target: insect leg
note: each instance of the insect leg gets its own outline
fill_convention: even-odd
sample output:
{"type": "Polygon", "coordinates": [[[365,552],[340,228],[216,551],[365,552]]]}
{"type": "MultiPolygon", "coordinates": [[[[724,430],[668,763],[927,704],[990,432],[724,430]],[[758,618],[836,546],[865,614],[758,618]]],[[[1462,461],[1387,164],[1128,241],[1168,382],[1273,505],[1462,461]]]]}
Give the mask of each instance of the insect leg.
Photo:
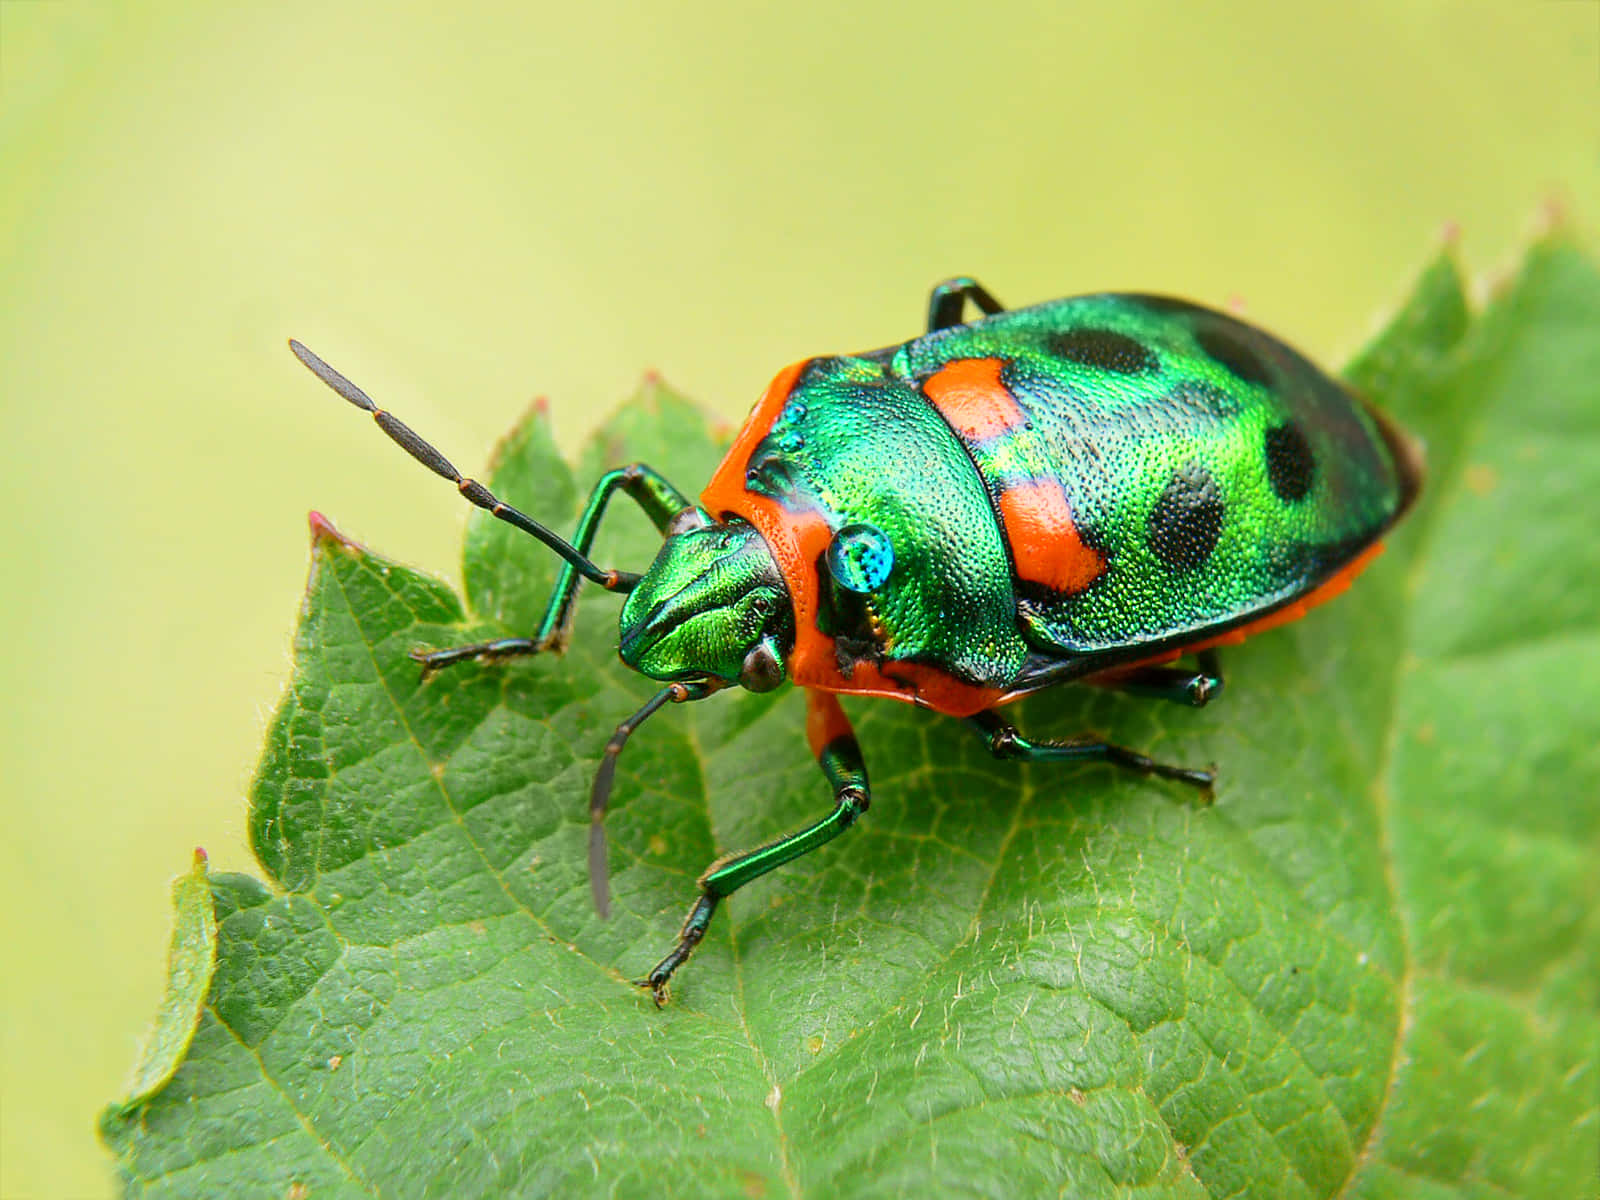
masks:
{"type": "Polygon", "coordinates": [[[1105,761],[1132,771],[1181,781],[1208,790],[1214,782],[1214,771],[1186,768],[1157,762],[1136,751],[1103,741],[1090,734],[1056,741],[1033,741],[1024,736],[1013,726],[1003,721],[991,709],[967,718],[967,722],[987,739],[991,753],[998,758],[1032,762],[1089,759],[1105,761]]]}
{"type": "Polygon", "coordinates": [[[868,778],[857,740],[836,698],[830,693],[809,690],[807,731],[811,747],[834,794],[835,807],[829,814],[805,828],[757,848],[717,859],[700,877],[701,894],[687,916],[675,946],[642,983],[651,990],[658,1007],[667,1001],[667,985],[673,973],[688,959],[702,938],[720,900],[753,880],[829,842],[853,824],[871,805],[868,778]]]}
{"type": "Polygon", "coordinates": [[[1215,650],[1206,650],[1197,654],[1199,671],[1192,671],[1177,667],[1141,667],[1120,674],[1112,672],[1103,677],[1084,680],[1096,685],[1136,695],[1166,700],[1195,707],[1202,707],[1222,695],[1224,680],[1215,650]]]}
{"type": "MultiPolygon", "coordinates": [[[[609,500],[619,489],[640,507],[658,531],[665,534],[674,519],[694,510],[693,503],[653,469],[641,462],[606,472],[596,484],[581,516],[574,537],[575,543],[586,555],[592,545],[609,500]]],[[[541,623],[537,637],[545,648],[558,648],[564,644],[570,631],[573,603],[583,578],[568,562],[563,567],[541,623]]]]}
{"type": "Polygon", "coordinates": [[[986,316],[1004,311],[1003,306],[985,289],[972,278],[963,276],[943,281],[931,290],[928,307],[928,333],[963,323],[965,303],[969,298],[986,316]]]}
{"type": "MultiPolygon", "coordinates": [[[[564,646],[570,631],[574,600],[584,576],[568,561],[559,576],[536,635],[530,638],[510,638],[431,651],[414,650],[411,656],[423,666],[424,675],[470,659],[491,661],[531,654],[564,646]]],[[[637,503],[658,529],[664,531],[674,518],[694,508],[691,502],[657,472],[640,462],[606,472],[594,486],[574,533],[573,546],[587,557],[610,499],[620,489],[637,503]]]]}

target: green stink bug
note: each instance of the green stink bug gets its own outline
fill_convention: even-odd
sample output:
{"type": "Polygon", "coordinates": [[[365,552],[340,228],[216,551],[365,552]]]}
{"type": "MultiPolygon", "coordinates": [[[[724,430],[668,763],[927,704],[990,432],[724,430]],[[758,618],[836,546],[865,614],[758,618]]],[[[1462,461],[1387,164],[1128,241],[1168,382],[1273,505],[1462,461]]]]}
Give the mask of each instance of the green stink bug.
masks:
{"type": "Polygon", "coordinates": [[[595,485],[570,542],[501,501],[301,344],[289,343],[304,364],[473,503],[540,540],[566,561],[535,634],[413,654],[426,674],[471,659],[492,661],[560,648],[582,579],[624,596],[617,649],[628,667],[667,684],[606,743],[591,795],[590,871],[598,910],[609,910],[602,819],[619,755],[634,728],[669,702],[697,701],[733,685],[766,692],[788,680],[807,690],[809,742],[834,796],[832,811],[804,829],[710,865],[675,944],[643,982],[659,1004],[725,895],[834,838],[869,808],[866,764],[836,694],[889,696],[967,721],[996,757],[1033,761],[1093,759],[1209,789],[1213,772],[1164,764],[1096,737],[1031,741],[996,713],[999,705],[1060,682],[1085,681],[1200,707],[1223,688],[1214,648],[1292,619],[1347,587],[1418,495],[1421,455],[1402,432],[1279,340],[1230,316],[1168,297],[1094,294],[1007,312],[971,278],[956,278],[932,290],[926,335],[876,352],[804,359],[776,375],[696,504],[643,463],[608,471],[595,485]],[[665,540],[643,575],[600,568],[587,557],[609,501],[619,489],[641,506],[665,540]],[[1197,670],[1170,665],[1194,653],[1197,670]],[[985,315],[963,321],[969,300],[985,315]]]}

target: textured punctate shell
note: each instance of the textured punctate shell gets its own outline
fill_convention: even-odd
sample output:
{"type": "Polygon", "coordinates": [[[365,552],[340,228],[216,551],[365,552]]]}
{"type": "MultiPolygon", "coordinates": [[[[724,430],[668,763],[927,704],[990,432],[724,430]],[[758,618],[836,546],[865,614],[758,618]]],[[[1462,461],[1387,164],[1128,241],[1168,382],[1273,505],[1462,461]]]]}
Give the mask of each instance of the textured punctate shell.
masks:
{"type": "Polygon", "coordinates": [[[1227,315],[1160,297],[1108,294],[1057,301],[942,330],[897,347],[851,357],[813,359],[784,373],[755,413],[706,495],[708,508],[750,520],[790,550],[779,553],[805,631],[790,673],[801,685],[892,694],[954,712],[1241,628],[1316,591],[1359,557],[1406,509],[1421,477],[1404,439],[1341,386],[1284,343],[1227,315]],[[894,569],[875,588],[843,587],[821,559],[835,533],[868,523],[894,546],[894,569]]]}

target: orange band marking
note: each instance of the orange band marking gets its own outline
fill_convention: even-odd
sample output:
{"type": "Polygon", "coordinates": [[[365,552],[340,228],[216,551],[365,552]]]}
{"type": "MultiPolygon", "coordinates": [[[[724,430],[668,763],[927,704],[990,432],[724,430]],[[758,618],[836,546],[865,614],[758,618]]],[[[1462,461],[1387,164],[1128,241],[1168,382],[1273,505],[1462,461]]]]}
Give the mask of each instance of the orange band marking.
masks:
{"type": "Polygon", "coordinates": [[[923,392],[938,411],[960,436],[978,441],[991,439],[1025,424],[1026,418],[1012,393],[1000,379],[1005,360],[997,358],[961,359],[949,362],[924,383],[923,392]]]}
{"type": "Polygon", "coordinates": [[[1003,488],[999,496],[1000,513],[1019,579],[1073,594],[1084,590],[1106,570],[1105,554],[1083,543],[1060,483],[1047,479],[1003,488]]]}

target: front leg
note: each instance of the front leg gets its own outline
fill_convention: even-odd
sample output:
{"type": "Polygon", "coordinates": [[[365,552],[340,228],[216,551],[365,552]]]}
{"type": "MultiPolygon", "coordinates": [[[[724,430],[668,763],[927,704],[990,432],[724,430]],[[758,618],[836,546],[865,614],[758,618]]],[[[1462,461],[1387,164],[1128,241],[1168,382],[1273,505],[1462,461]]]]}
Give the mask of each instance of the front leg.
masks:
{"type": "MultiPolygon", "coordinates": [[[[536,635],[530,638],[507,638],[437,650],[412,650],[411,657],[422,665],[424,678],[438,670],[468,660],[495,661],[563,648],[570,632],[574,602],[583,577],[570,563],[564,564],[536,635]]],[[[697,512],[691,502],[654,470],[639,462],[607,472],[596,484],[580,517],[573,544],[586,556],[589,552],[610,499],[619,489],[633,499],[663,534],[675,519],[697,512]]]]}
{"type": "Polygon", "coordinates": [[[1092,735],[1049,741],[1033,741],[997,716],[992,709],[967,717],[967,722],[984,736],[994,757],[1030,762],[1074,760],[1101,760],[1131,771],[1182,781],[1209,792],[1215,780],[1214,769],[1199,770],[1161,763],[1131,749],[1106,742],[1092,735]]]}
{"type": "Polygon", "coordinates": [[[751,881],[827,843],[851,826],[871,805],[866,768],[852,728],[833,693],[807,691],[808,709],[807,732],[811,748],[832,790],[835,804],[832,812],[803,829],[755,849],[718,858],[699,878],[701,893],[686,918],[675,946],[641,983],[649,988],[658,1007],[666,1003],[670,978],[699,945],[720,900],[751,881]]]}

